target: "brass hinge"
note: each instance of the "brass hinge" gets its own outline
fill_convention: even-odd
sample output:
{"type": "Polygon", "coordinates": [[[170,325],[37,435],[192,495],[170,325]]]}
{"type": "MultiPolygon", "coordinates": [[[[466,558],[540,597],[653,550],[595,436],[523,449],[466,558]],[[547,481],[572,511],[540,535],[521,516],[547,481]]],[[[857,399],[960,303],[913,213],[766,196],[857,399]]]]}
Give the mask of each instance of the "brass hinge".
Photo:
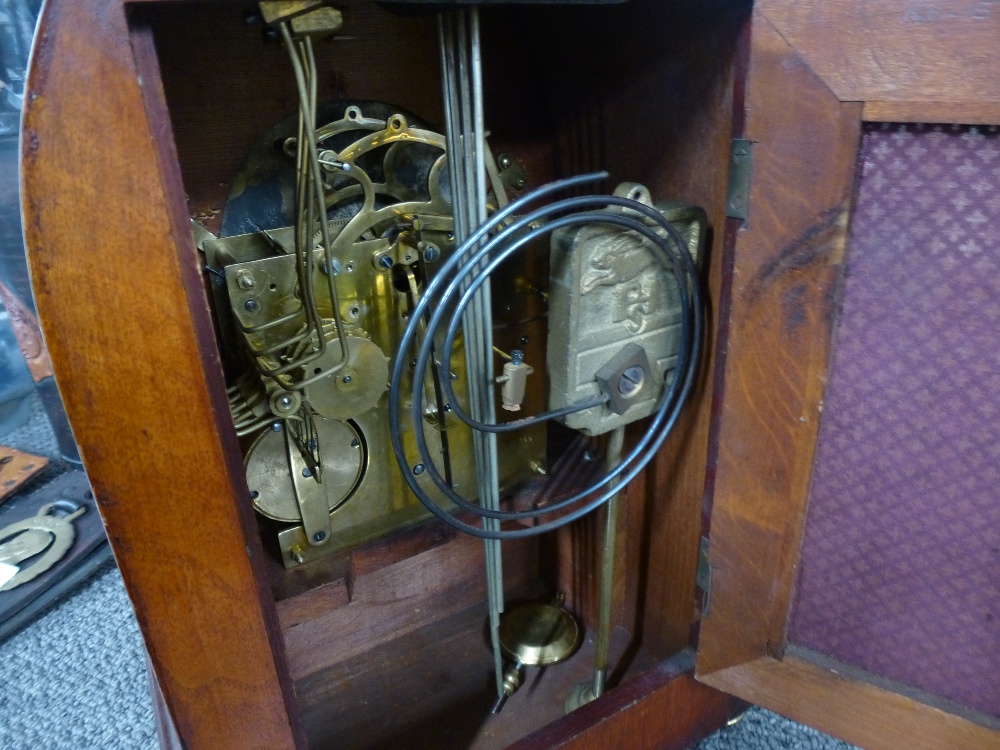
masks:
{"type": "Polygon", "coordinates": [[[731,153],[727,200],[726,215],[731,218],[746,220],[748,216],[749,197],[753,158],[753,142],[743,139],[733,139],[731,146],[731,153]]]}
{"type": "Polygon", "coordinates": [[[712,570],[709,560],[709,539],[706,535],[700,538],[699,548],[698,565],[696,577],[696,585],[703,593],[701,613],[703,617],[708,614],[711,601],[712,575],[712,570]]]}

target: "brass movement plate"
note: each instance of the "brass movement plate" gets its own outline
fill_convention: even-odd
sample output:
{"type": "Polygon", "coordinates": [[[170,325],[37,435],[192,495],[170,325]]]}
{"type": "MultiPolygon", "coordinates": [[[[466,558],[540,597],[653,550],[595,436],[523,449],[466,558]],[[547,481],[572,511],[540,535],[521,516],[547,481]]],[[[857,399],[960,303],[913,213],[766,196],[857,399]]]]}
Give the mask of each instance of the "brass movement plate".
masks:
{"type": "MultiPolygon", "coordinates": [[[[390,446],[387,401],[389,369],[415,304],[455,246],[451,207],[443,190],[446,160],[444,137],[385,104],[349,104],[317,131],[327,162],[351,165],[343,174],[332,168],[324,177],[333,259],[329,263],[316,235],[307,274],[327,345],[324,353],[315,352],[317,337],[303,301],[301,259],[296,253],[294,227],[285,225],[215,237],[196,230],[212,279],[212,290],[230,382],[230,402],[239,433],[251,442],[246,458],[248,484],[255,510],[274,521],[283,564],[289,568],[413,525],[431,515],[408,489],[390,446]],[[290,465],[282,420],[289,416],[300,418],[300,404],[315,418],[323,487],[290,465]],[[345,363],[335,320],[339,315],[349,360],[345,363]],[[329,286],[332,278],[337,294],[336,311],[329,286]],[[320,515],[328,508],[329,524],[320,515]]],[[[538,383],[544,382],[546,248],[539,248],[534,262],[513,263],[495,279],[494,340],[500,348],[522,349],[538,383]]],[[[429,377],[419,426],[410,423],[409,408],[404,409],[402,432],[408,467],[426,492],[448,506],[416,451],[415,429],[423,429],[436,467],[457,492],[472,500],[477,494],[471,429],[452,416],[429,377]]],[[[226,212],[232,224],[240,211],[254,217],[262,202],[280,197],[282,206],[294,204],[294,185],[281,176],[291,174],[292,160],[273,146],[295,138],[295,120],[287,120],[262,137],[235,181],[226,212]]],[[[546,459],[546,431],[544,425],[499,436],[499,479],[502,492],[534,478],[546,459]]],[[[462,406],[467,410],[465,353],[459,337],[447,367],[462,406]]],[[[537,388],[524,405],[528,414],[544,411],[544,394],[537,388]]],[[[500,387],[496,387],[496,409],[500,411],[500,387]]]]}

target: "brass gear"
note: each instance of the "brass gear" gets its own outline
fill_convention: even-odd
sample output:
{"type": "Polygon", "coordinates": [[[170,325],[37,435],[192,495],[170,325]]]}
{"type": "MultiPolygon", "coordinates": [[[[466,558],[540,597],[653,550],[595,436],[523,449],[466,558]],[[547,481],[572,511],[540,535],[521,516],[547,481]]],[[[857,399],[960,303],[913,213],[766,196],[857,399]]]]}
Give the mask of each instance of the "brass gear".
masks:
{"type": "MultiPolygon", "coordinates": [[[[304,397],[316,412],[326,418],[344,420],[355,418],[376,406],[381,396],[388,389],[389,360],[378,346],[368,339],[355,336],[347,336],[348,361],[342,368],[305,388],[304,397]]],[[[336,337],[329,341],[324,355],[310,363],[304,377],[310,377],[314,374],[336,366],[340,360],[341,349],[336,337]]]]}

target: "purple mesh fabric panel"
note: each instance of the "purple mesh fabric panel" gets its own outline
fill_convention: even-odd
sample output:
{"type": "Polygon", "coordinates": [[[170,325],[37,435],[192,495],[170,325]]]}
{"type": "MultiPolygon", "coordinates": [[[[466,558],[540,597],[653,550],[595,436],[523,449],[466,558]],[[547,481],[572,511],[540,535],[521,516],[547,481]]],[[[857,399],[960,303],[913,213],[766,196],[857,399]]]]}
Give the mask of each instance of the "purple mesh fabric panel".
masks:
{"type": "Polygon", "coordinates": [[[853,221],[847,277],[823,413],[789,641],[994,716],[1000,716],[1000,133],[997,128],[872,125],[864,131],[860,187],[853,221]]]}

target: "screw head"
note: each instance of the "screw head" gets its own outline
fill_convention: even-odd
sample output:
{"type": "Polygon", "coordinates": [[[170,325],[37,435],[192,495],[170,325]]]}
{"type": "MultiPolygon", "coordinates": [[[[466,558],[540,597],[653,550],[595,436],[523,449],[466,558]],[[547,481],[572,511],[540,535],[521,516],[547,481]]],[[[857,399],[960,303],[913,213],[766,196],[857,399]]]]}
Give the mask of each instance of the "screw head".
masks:
{"type": "Polygon", "coordinates": [[[306,467],[302,469],[302,476],[307,478],[312,476],[312,472],[310,468],[306,467]]]}
{"type": "Polygon", "coordinates": [[[423,255],[425,262],[432,263],[438,260],[440,256],[440,251],[436,245],[428,244],[424,250],[423,255]]]}
{"type": "Polygon", "coordinates": [[[524,189],[526,186],[526,181],[522,178],[517,179],[514,184],[515,189],[520,190],[524,189]]]}
{"type": "Polygon", "coordinates": [[[625,396],[631,396],[642,387],[645,375],[642,367],[637,365],[627,368],[621,375],[618,385],[619,393],[625,396]]]}
{"type": "Polygon", "coordinates": [[[425,470],[425,465],[417,463],[412,469],[412,473],[416,476],[422,475],[425,470]]]}
{"type": "Polygon", "coordinates": [[[352,378],[350,375],[346,375],[342,377],[342,381],[344,384],[348,384],[352,382],[352,378]]]}
{"type": "Polygon", "coordinates": [[[280,404],[287,408],[292,404],[292,400],[290,396],[286,395],[280,398],[280,404]]]}
{"type": "Polygon", "coordinates": [[[237,283],[240,288],[244,290],[252,289],[255,285],[253,277],[246,273],[238,274],[237,283]]]}
{"type": "Polygon", "coordinates": [[[394,264],[393,259],[387,255],[382,257],[379,261],[380,267],[387,270],[391,268],[394,264]]]}
{"type": "Polygon", "coordinates": [[[247,311],[252,312],[257,312],[260,307],[259,303],[255,299],[250,299],[245,302],[244,306],[247,311]]]}
{"type": "Polygon", "coordinates": [[[271,427],[272,431],[278,433],[276,432],[281,432],[283,428],[281,423],[280,422],[276,422],[271,425],[271,427]]]}
{"type": "Polygon", "coordinates": [[[501,169],[507,169],[511,166],[512,162],[510,156],[506,154],[501,154],[498,160],[498,163],[501,169]]]}
{"type": "Polygon", "coordinates": [[[315,542],[320,543],[318,542],[322,542],[326,539],[326,535],[324,531],[319,531],[314,534],[313,538],[315,542]]]}

